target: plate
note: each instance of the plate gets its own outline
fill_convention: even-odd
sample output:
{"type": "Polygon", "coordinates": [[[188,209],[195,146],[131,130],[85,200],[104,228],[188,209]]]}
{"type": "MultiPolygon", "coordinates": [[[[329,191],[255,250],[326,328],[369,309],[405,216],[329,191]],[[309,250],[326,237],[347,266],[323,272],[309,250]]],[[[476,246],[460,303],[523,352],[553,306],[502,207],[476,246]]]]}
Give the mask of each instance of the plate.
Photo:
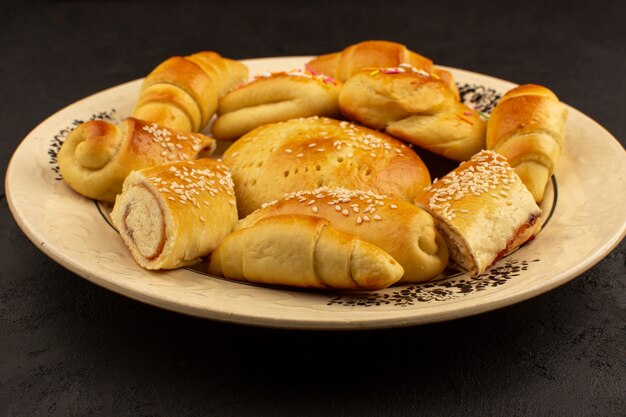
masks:
{"type": "MultiPolygon", "coordinates": [[[[142,80],[135,80],[106,90],[79,101],[54,114],[33,130],[16,149],[7,171],[5,186],[9,206],[19,226],[39,249],[69,270],[102,287],[149,304],[178,312],[221,321],[279,328],[317,329],[357,329],[398,327],[447,320],[480,313],[516,303],[550,290],[574,278],[597,263],[623,239],[626,228],[626,155],[621,145],[602,126],[570,106],[564,150],[542,206],[550,218],[537,238],[494,265],[489,271],[474,279],[457,273],[426,283],[395,286],[382,291],[356,294],[271,288],[230,281],[205,274],[198,268],[151,272],[144,270],[135,263],[116,232],[106,221],[106,209],[72,191],[60,178],[56,158],[60,145],[71,129],[86,120],[99,118],[117,122],[130,114],[142,80]]],[[[447,68],[455,75],[464,102],[488,114],[502,94],[514,87],[513,83],[454,68],[447,68]]],[[[301,68],[311,57],[286,57],[245,60],[252,74],[263,72],[301,68]]]]}

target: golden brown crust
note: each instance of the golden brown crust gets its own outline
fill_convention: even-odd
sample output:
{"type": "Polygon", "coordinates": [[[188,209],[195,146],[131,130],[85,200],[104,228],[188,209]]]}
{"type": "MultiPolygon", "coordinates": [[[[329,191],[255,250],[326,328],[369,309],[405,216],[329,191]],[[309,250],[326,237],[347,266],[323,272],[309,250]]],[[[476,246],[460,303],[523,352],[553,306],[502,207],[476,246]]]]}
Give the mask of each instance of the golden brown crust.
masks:
{"type": "Polygon", "coordinates": [[[567,110],[552,91],[542,86],[529,84],[517,87],[506,93],[494,109],[489,120],[487,130],[487,147],[500,153],[506,157],[529,189],[538,203],[542,200],[549,177],[553,174],[557,162],[564,146],[565,126],[567,114],[567,110]]]}
{"type": "Polygon", "coordinates": [[[452,262],[472,275],[480,274],[498,259],[516,249],[539,231],[541,211],[531,195],[504,157],[492,151],[482,151],[468,161],[464,162],[457,168],[432,184],[416,203],[433,216],[438,228],[447,241],[452,262]]]}
{"type": "Polygon", "coordinates": [[[341,91],[339,99],[340,109],[345,116],[404,140],[432,152],[457,161],[466,160],[485,147],[485,133],[486,125],[478,113],[457,100],[456,96],[447,87],[443,81],[411,66],[403,65],[393,68],[381,68],[373,70],[361,70],[348,79],[341,91]]]}
{"type": "Polygon", "coordinates": [[[228,168],[216,160],[206,158],[193,161],[184,161],[165,164],[132,172],[124,182],[123,191],[118,197],[111,213],[113,223],[138,264],[147,269],[172,269],[200,262],[202,257],[207,255],[218,246],[231,230],[237,219],[236,203],[232,181],[228,168]]]}
{"type": "Polygon", "coordinates": [[[232,170],[237,194],[240,216],[245,216],[265,203],[282,197],[285,193],[304,190],[311,190],[323,186],[368,190],[410,202],[430,184],[430,176],[426,167],[417,154],[403,143],[379,132],[347,122],[321,117],[311,117],[262,126],[250,132],[232,144],[223,155],[223,160],[232,170]]]}
{"type": "Polygon", "coordinates": [[[384,288],[398,281],[403,273],[402,267],[387,253],[373,244],[366,242],[351,234],[345,233],[333,228],[327,220],[312,216],[293,214],[295,215],[278,215],[262,219],[249,227],[232,232],[211,255],[208,266],[209,273],[250,282],[277,285],[284,285],[308,288],[328,288],[346,290],[375,290],[384,288]]]}
{"type": "Polygon", "coordinates": [[[317,116],[336,117],[340,115],[338,103],[338,97],[342,84],[327,76],[314,75],[307,71],[291,71],[260,75],[252,81],[234,90],[219,100],[218,117],[212,125],[212,134],[219,140],[235,140],[258,126],[303,117],[317,116]]]}
{"type": "Polygon", "coordinates": [[[216,52],[208,51],[202,51],[186,57],[189,61],[193,62],[203,69],[213,83],[217,93],[218,97],[222,97],[246,79],[249,74],[247,67],[243,64],[237,61],[223,57],[216,52]]]}
{"type": "Polygon", "coordinates": [[[118,125],[102,120],[96,120],[83,123],[73,130],[64,141],[58,156],[60,172],[64,179],[74,190],[87,197],[103,201],[114,202],[117,194],[121,192],[124,179],[131,171],[178,160],[195,159],[201,151],[209,155],[215,148],[215,140],[199,133],[184,133],[133,118],[128,118],[118,125]]]}
{"type": "Polygon", "coordinates": [[[432,60],[408,49],[405,45],[395,42],[376,40],[370,40],[357,43],[349,46],[340,52],[321,55],[309,61],[308,66],[317,72],[329,75],[343,82],[362,69],[367,68],[396,67],[402,64],[406,64],[441,78],[458,99],[458,92],[452,74],[447,71],[433,66],[432,60]]]}
{"type": "Polygon", "coordinates": [[[306,64],[308,68],[318,73],[327,75],[337,79],[337,71],[336,71],[338,64],[341,52],[335,52],[317,56],[311,60],[306,64]]]}
{"type": "Polygon", "coordinates": [[[383,249],[393,257],[404,268],[403,282],[412,282],[425,281],[435,277],[444,270],[448,261],[447,245],[435,228],[432,217],[421,209],[410,203],[369,192],[324,187],[311,191],[302,191],[288,194],[280,199],[265,205],[237,223],[235,230],[249,227],[262,219],[285,214],[298,214],[315,216],[328,220],[333,227],[340,231],[352,234],[383,249]]]}
{"type": "Polygon", "coordinates": [[[404,63],[410,64],[420,69],[431,72],[433,68],[431,60],[407,49],[404,45],[394,42],[375,40],[361,42],[348,46],[341,52],[322,55],[311,60],[308,65],[316,71],[322,73],[327,74],[341,81],[345,81],[356,72],[363,68],[370,67],[394,67],[404,63]]]}
{"type": "Polygon", "coordinates": [[[157,66],[145,79],[142,85],[139,97],[132,112],[133,116],[140,119],[156,122],[164,126],[179,130],[196,132],[202,130],[209,121],[217,109],[219,97],[241,82],[247,77],[248,71],[244,64],[225,58],[214,52],[204,51],[185,57],[176,56],[168,59],[157,66]]]}

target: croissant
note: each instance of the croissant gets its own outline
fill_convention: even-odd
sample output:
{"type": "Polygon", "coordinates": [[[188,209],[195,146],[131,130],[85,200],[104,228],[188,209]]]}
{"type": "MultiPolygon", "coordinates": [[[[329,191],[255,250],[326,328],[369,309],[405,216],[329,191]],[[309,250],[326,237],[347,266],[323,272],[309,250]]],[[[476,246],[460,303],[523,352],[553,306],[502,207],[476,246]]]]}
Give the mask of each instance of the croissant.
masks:
{"type": "Polygon", "coordinates": [[[348,290],[375,290],[384,288],[398,281],[403,273],[402,267],[387,253],[373,244],[364,241],[353,235],[341,232],[332,227],[327,220],[311,216],[299,215],[280,215],[263,219],[251,226],[231,233],[210,256],[208,267],[208,273],[248,282],[309,288],[326,288],[348,290]]]}
{"type": "Polygon", "coordinates": [[[423,71],[407,65],[402,65],[398,67],[359,71],[346,81],[339,97],[340,110],[346,117],[404,140],[436,154],[458,161],[466,160],[485,147],[485,136],[486,124],[478,113],[459,101],[440,79],[435,78],[423,71]]]}
{"type": "Polygon", "coordinates": [[[237,196],[239,214],[243,217],[260,207],[264,203],[280,198],[286,193],[304,190],[310,190],[323,186],[367,190],[412,202],[430,183],[430,175],[424,163],[414,151],[401,142],[379,132],[347,122],[323,117],[310,117],[260,126],[234,142],[223,154],[223,162],[231,168],[237,196]]]}
{"type": "Polygon", "coordinates": [[[132,172],[125,181],[122,193],[118,197],[111,213],[113,223],[137,263],[147,269],[172,269],[200,262],[202,257],[207,255],[218,246],[231,230],[237,219],[236,205],[232,180],[228,168],[216,160],[206,158],[193,161],[184,161],[165,164],[132,172]]]}
{"type": "Polygon", "coordinates": [[[234,90],[219,100],[218,117],[213,124],[211,130],[214,137],[219,140],[234,140],[257,127],[265,124],[274,123],[300,117],[319,116],[336,117],[340,116],[338,99],[341,83],[327,76],[314,75],[307,71],[295,71],[259,75],[252,81],[234,90]]]}
{"type": "Polygon", "coordinates": [[[533,237],[540,229],[540,219],[542,212],[535,202],[533,197],[504,157],[492,151],[483,150],[432,184],[426,192],[418,199],[417,204],[433,216],[438,229],[444,237],[449,247],[451,264],[469,273],[470,276],[481,274],[491,265],[499,259],[505,256],[533,237]]]}
{"type": "Polygon", "coordinates": [[[308,67],[316,72],[329,75],[343,82],[360,70],[365,68],[396,67],[402,64],[407,64],[441,79],[458,99],[459,94],[452,74],[448,71],[434,66],[432,60],[410,50],[403,44],[388,41],[370,40],[348,46],[343,51],[321,55],[309,61],[308,67]]]}
{"type": "Polygon", "coordinates": [[[156,122],[163,126],[183,131],[199,132],[205,127],[217,110],[218,99],[249,76],[247,67],[242,63],[222,57],[215,52],[205,51],[184,57],[176,56],[168,59],[157,66],[143,81],[138,99],[132,112],[132,116],[141,119],[156,122]]]}
{"type": "Polygon", "coordinates": [[[516,87],[505,94],[495,107],[488,121],[486,139],[487,148],[496,151],[505,156],[532,194],[536,202],[540,202],[543,198],[548,180],[553,173],[557,162],[564,146],[565,126],[567,115],[567,110],[554,93],[543,86],[528,84],[516,87]]]}
{"type": "Polygon", "coordinates": [[[249,227],[262,219],[283,214],[299,214],[316,216],[328,220],[333,227],[340,231],[352,234],[379,247],[391,255],[404,269],[403,282],[416,282],[432,279],[444,270],[448,261],[448,252],[446,243],[434,226],[433,218],[423,210],[410,203],[370,192],[324,187],[315,190],[290,193],[276,201],[270,202],[238,222],[233,230],[249,227]]]}
{"type": "Polygon", "coordinates": [[[65,140],[59,152],[58,161],[61,175],[67,184],[77,192],[87,197],[107,202],[114,202],[116,195],[120,193],[126,176],[132,171],[172,161],[194,159],[201,153],[208,155],[215,150],[216,144],[214,139],[198,133],[186,133],[162,127],[154,123],[132,118],[128,118],[116,125],[100,119],[83,123],[74,129],[65,140]]]}

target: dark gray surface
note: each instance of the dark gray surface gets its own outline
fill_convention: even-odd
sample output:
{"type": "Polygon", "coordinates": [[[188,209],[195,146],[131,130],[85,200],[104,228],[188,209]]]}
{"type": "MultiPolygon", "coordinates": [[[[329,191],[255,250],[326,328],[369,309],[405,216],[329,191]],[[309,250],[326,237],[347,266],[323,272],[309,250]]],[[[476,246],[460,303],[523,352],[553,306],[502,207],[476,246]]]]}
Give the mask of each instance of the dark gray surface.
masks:
{"type": "MultiPolygon", "coordinates": [[[[42,254],[21,232],[10,215],[3,192],[0,202],[0,395],[0,416],[137,416],[207,415],[242,416],[395,415],[626,416],[626,303],[624,242],[592,269],[566,285],[522,303],[477,316],[437,324],[384,331],[344,332],[283,331],[224,324],[160,310],[111,293],[72,274],[42,254]]],[[[396,40],[444,65],[467,69],[519,83],[533,82],[551,87],[565,102],[589,115],[625,144],[626,7],[620,2],[541,3],[511,2],[490,6],[477,2],[358,2],[270,2],[189,3],[158,1],[130,2],[54,2],[44,3],[0,2],[0,164],[4,170],[18,143],[43,119],[74,101],[113,85],[144,76],[164,58],[209,49],[233,58],[325,53],[364,39],[396,40]]]]}

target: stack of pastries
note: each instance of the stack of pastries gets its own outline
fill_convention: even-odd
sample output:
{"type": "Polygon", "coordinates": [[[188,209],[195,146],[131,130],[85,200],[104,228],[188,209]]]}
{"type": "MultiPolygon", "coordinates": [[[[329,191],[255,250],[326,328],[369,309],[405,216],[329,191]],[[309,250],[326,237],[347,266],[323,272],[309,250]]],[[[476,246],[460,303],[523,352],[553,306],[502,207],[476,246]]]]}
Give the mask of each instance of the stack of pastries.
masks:
{"type": "Polygon", "coordinates": [[[538,205],[563,148],[567,110],[550,89],[535,85],[521,86],[508,92],[496,106],[490,119],[461,102],[452,73],[434,65],[431,60],[395,42],[366,41],[311,59],[302,69],[249,76],[247,66],[211,51],[167,59],[146,76],[131,115],[118,125],[98,120],[81,124],[68,136],[59,153],[60,172],[68,185],[83,196],[112,204],[111,219],[130,253],[141,267],[153,270],[178,268],[203,262],[211,274],[252,283],[341,290],[378,290],[400,282],[420,282],[435,279],[449,266],[476,276],[539,233],[542,213],[538,205]],[[422,149],[459,163],[458,167],[434,182],[419,153],[422,149]],[[223,156],[212,155],[218,143],[226,144],[223,156]]]}

